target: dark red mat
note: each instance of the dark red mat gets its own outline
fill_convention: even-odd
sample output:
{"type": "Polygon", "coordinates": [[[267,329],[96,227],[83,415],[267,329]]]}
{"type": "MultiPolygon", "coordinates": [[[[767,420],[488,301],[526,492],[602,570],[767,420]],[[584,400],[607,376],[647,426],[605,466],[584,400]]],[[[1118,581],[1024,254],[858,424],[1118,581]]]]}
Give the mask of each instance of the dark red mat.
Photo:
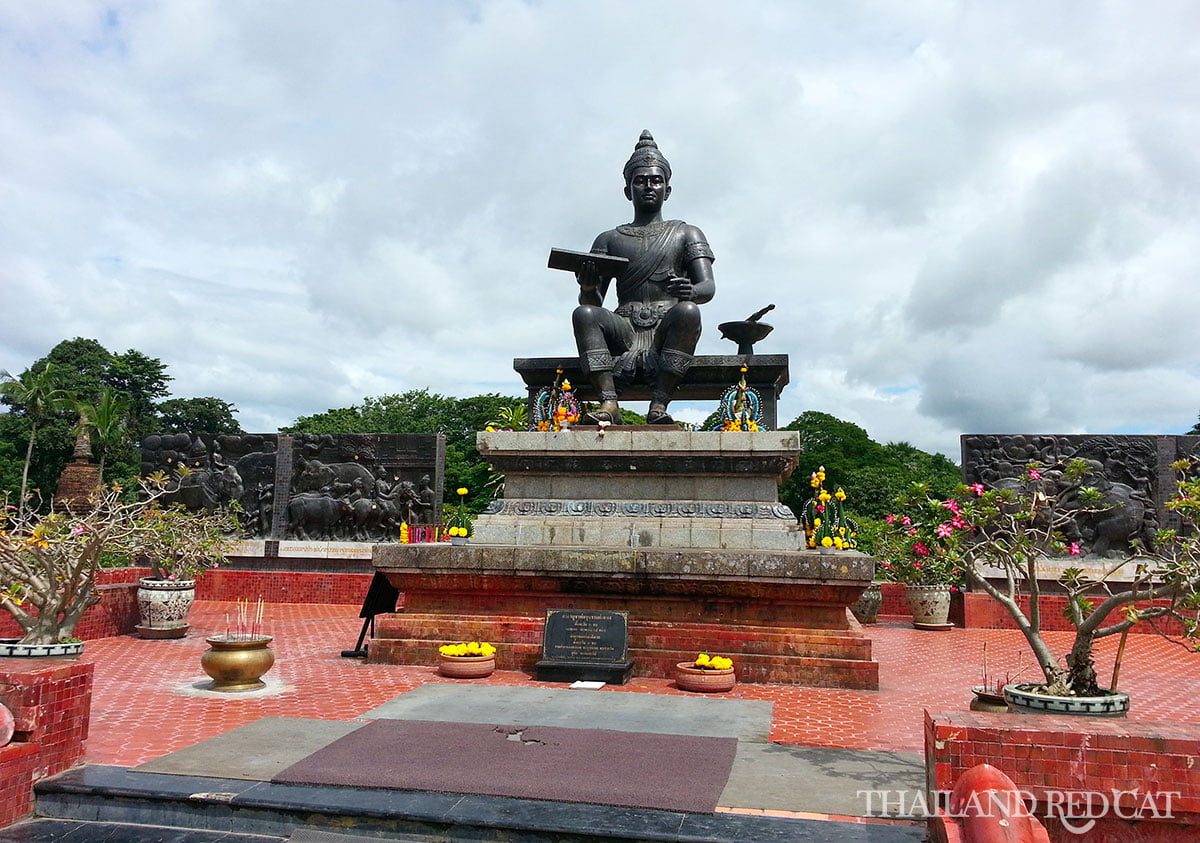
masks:
{"type": "Polygon", "coordinates": [[[378,720],[361,727],[277,774],[272,782],[447,792],[649,808],[712,814],[729,775],[737,744],[737,739],[532,726],[521,727],[408,720],[378,720]]]}

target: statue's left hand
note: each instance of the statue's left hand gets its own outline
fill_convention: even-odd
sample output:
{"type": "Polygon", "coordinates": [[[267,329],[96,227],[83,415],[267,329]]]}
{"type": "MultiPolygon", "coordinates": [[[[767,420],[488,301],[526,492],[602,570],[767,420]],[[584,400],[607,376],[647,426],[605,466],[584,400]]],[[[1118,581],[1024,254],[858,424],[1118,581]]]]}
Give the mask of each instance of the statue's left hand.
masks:
{"type": "Polygon", "coordinates": [[[678,299],[684,301],[690,301],[694,296],[694,285],[690,278],[682,276],[673,276],[668,281],[666,285],[667,292],[678,299]]]}

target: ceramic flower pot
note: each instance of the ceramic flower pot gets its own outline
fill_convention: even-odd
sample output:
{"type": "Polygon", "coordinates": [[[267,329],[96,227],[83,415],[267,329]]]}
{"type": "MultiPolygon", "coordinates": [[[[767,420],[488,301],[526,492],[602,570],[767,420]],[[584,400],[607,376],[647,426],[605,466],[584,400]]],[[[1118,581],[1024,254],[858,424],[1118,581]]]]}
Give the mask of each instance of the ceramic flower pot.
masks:
{"type": "Polygon", "coordinates": [[[915,627],[940,629],[949,627],[950,595],[949,587],[945,585],[907,585],[905,595],[915,627]]]}
{"type": "Polygon", "coordinates": [[[15,638],[0,639],[0,657],[27,658],[77,658],[83,651],[85,642],[79,641],[65,643],[43,644],[22,644],[15,638]]]}
{"type": "Polygon", "coordinates": [[[183,637],[189,629],[187,614],[195,598],[195,580],[169,580],[149,578],[142,578],[139,582],[137,598],[141,622],[135,627],[140,637],[158,639],[183,637]]]}
{"type": "Polygon", "coordinates": [[[718,670],[696,668],[693,662],[685,662],[676,664],[676,686],[682,690],[697,692],[726,692],[732,689],[736,682],[735,672],[733,668],[718,670]]]}
{"type": "Polygon", "coordinates": [[[1129,698],[1127,694],[1118,692],[1092,697],[1050,695],[1033,689],[1037,686],[1028,683],[1006,685],[1003,689],[1004,698],[1012,712],[1027,714],[1049,714],[1106,717],[1125,717],[1129,709],[1129,698]]]}
{"type": "Polygon", "coordinates": [[[877,622],[877,617],[882,604],[881,583],[871,583],[850,607],[851,612],[861,624],[873,624],[877,622]]]}
{"type": "Polygon", "coordinates": [[[232,634],[213,636],[205,639],[211,648],[202,654],[201,660],[203,669],[214,680],[210,690],[226,692],[255,690],[266,686],[261,677],[274,665],[275,657],[273,650],[268,646],[274,637],[266,635],[247,636],[232,634]]]}
{"type": "Polygon", "coordinates": [[[495,656],[455,656],[439,654],[439,662],[438,671],[443,676],[451,678],[470,679],[487,677],[495,671],[495,656]]]}

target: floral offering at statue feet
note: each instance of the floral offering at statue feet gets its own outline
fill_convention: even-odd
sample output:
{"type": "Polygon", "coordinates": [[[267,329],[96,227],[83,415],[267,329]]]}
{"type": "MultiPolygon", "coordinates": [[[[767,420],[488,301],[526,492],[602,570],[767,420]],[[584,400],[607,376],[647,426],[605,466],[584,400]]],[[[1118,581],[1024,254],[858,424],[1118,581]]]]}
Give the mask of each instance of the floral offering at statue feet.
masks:
{"type": "Polygon", "coordinates": [[[810,485],[814,490],[813,495],[803,507],[801,518],[805,533],[807,547],[840,550],[854,549],[857,545],[857,523],[844,512],[843,505],[848,496],[840,487],[832,494],[823,487],[827,476],[823,465],[810,478],[810,485]]]}
{"type": "Polygon", "coordinates": [[[727,389],[720,399],[718,410],[720,418],[715,429],[719,431],[761,431],[761,400],[757,392],[746,384],[747,366],[741,366],[739,382],[727,389]]]}

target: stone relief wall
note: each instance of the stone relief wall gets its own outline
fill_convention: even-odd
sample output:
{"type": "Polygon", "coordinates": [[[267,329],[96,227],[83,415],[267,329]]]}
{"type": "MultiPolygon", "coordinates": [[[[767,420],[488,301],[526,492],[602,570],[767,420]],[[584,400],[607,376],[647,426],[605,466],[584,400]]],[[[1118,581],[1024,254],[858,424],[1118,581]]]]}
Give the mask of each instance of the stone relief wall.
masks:
{"type": "Polygon", "coordinates": [[[1200,455],[1200,436],[968,434],[961,436],[962,470],[964,482],[1000,488],[1024,475],[1028,464],[1035,461],[1045,467],[1043,477],[1051,484],[1061,479],[1061,468],[1071,459],[1086,459],[1093,473],[1087,484],[1097,487],[1111,505],[1105,512],[1078,515],[1067,540],[1079,542],[1087,555],[1107,556],[1127,550],[1131,541],[1137,539],[1151,545],[1156,529],[1178,526],[1178,519],[1163,505],[1175,489],[1171,463],[1178,459],[1200,455]]]}
{"type": "Polygon", "coordinates": [[[173,478],[164,500],[193,509],[212,509],[236,501],[241,505],[245,536],[254,538],[376,542],[397,540],[400,522],[412,525],[440,523],[443,487],[444,437],[439,434],[270,434],[213,435],[181,433],[151,435],[142,442],[141,469],[143,476],[161,470],[173,478]]]}

